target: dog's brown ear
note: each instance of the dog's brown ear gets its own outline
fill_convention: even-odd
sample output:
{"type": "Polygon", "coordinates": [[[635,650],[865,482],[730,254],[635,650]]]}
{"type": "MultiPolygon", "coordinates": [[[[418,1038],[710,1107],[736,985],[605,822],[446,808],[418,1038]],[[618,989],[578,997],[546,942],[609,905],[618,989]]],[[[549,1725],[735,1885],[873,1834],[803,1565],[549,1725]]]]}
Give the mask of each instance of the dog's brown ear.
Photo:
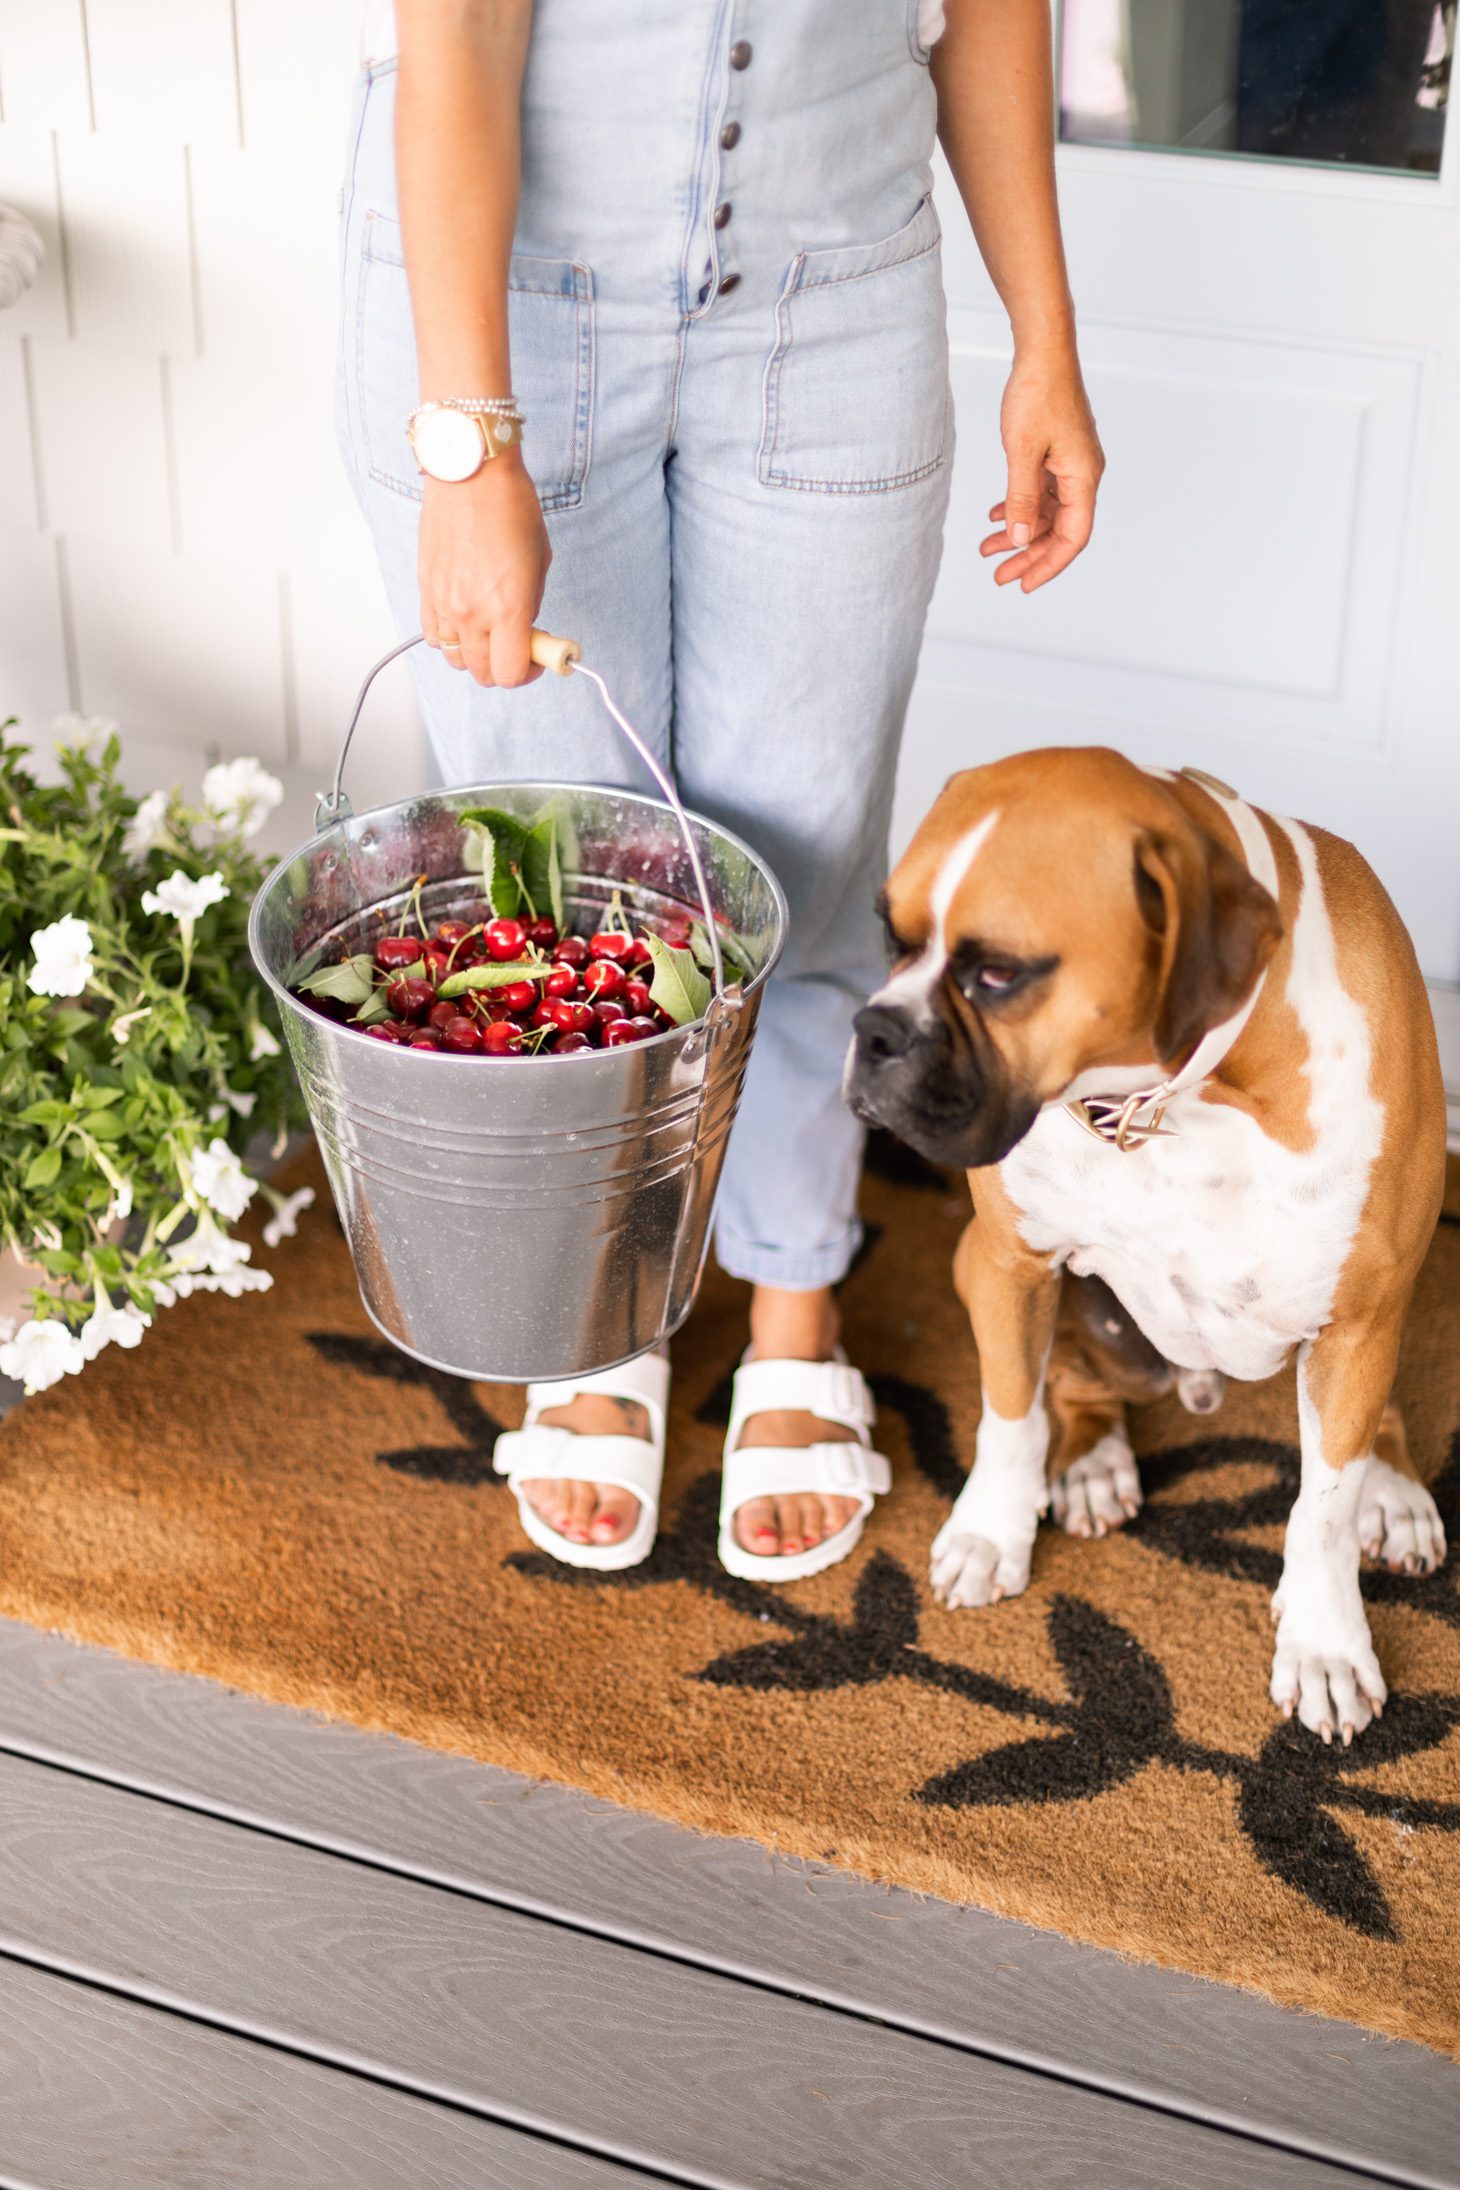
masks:
{"type": "Polygon", "coordinates": [[[1278,908],[1271,894],[1220,844],[1194,828],[1189,831],[1149,832],[1138,837],[1135,850],[1135,883],[1142,919],[1160,945],[1160,970],[1154,1028],[1157,1051],[1163,1063],[1184,1061],[1204,1034],[1235,1011],[1270,958],[1283,932],[1278,908]]]}

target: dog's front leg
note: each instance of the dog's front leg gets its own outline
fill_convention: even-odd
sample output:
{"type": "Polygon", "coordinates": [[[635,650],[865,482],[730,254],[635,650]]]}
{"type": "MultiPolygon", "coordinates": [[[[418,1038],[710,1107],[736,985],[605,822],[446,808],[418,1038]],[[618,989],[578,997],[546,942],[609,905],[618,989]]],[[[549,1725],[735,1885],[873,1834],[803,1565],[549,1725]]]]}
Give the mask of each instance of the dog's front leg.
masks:
{"type": "Polygon", "coordinates": [[[955,1258],[955,1280],[971,1319],[981,1370],[982,1406],[972,1470],[932,1548],[931,1579],[935,1597],[950,1607],[987,1605],[1022,1592],[1028,1584],[1033,1542],[1049,1497],[1045,1472],[1050,1430],[1042,1391],[1059,1298],[1059,1273],[1023,1247],[1011,1225],[998,1223],[998,1202],[978,1174],[978,1214],[963,1233],[955,1258]]]}
{"type": "Polygon", "coordinates": [[[1300,1489],[1286,1531],[1283,1569],[1272,1607],[1278,1625],[1270,1694],[1274,1702],[1328,1742],[1340,1732],[1345,1745],[1381,1711],[1387,1692],[1373,1647],[1360,1592],[1360,1509],[1370,1458],[1395,1371],[1402,1315],[1392,1313],[1329,1325],[1300,1349],[1297,1373],[1301,1461],[1300,1489]]]}

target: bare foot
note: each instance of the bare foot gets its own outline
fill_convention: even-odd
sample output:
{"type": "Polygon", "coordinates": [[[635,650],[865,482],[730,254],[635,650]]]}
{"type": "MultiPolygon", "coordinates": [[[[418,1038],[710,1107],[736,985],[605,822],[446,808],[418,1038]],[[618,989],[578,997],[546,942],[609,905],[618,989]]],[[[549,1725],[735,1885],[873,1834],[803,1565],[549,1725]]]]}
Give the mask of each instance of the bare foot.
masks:
{"type": "MultiPolygon", "coordinates": [[[[611,1544],[626,1541],[637,1521],[641,1505],[634,1495],[615,1485],[553,1479],[524,1479],[521,1494],[549,1527],[574,1543],[611,1544]]],[[[563,1406],[543,1412],[537,1419],[543,1426],[564,1428],[580,1435],[629,1436],[647,1440],[650,1431],[647,1410],[637,1402],[584,1393],[563,1406]]]]}
{"type": "MultiPolygon", "coordinates": [[[[732,1526],[740,1547],[758,1556],[790,1556],[812,1548],[843,1529],[860,1509],[856,1499],[812,1493],[753,1499],[739,1507],[732,1526]]],[[[791,1292],[757,1286],[751,1312],[752,1345],[747,1359],[830,1361],[839,1337],[840,1320],[831,1291],[791,1292]]],[[[827,1422],[806,1411],[780,1410],[755,1413],[742,1426],[737,1449],[756,1447],[804,1448],[819,1443],[855,1441],[855,1433],[844,1425],[827,1422]]]]}

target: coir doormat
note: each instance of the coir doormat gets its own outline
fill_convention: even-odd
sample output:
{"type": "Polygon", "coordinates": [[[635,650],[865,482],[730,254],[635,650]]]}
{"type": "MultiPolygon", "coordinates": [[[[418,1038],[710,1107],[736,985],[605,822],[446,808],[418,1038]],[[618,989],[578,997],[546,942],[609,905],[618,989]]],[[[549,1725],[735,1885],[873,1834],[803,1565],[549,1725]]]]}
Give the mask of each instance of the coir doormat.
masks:
{"type": "MultiPolygon", "coordinates": [[[[271,1263],[275,1290],[237,1302],[200,1296],[169,1310],[136,1353],[109,1352],[79,1378],[25,1404],[0,1432],[0,1612],[266,1696],[572,1785],[700,1828],[744,1836],[1460,2053],[1460,1585],[1455,1562],[1423,1581],[1366,1570],[1363,1589],[1392,1697],[1383,1718],[1346,1752],[1278,1719],[1267,1699],[1270,1597],[1297,1471],[1292,1380],[1232,1390],[1222,1413],[1199,1423],[1170,1400],[1135,1417],[1148,1503],[1123,1534],[1093,1543],[1042,1530],[1029,1593],[989,1611],[943,1611],[926,1587],[927,1552],[970,1459],[978,1405],[976,1362],[948,1269],[966,1207],[962,1187],[908,1164],[866,1182],[867,1249],[843,1290],[849,1348],[873,1381],[895,1480],[850,1562],[785,1591],[729,1578],[714,1559],[718,1456],[744,1324],[744,1290],[713,1272],[674,1353],[676,1374],[662,1533],[647,1565],[603,1578],[561,1567],[526,1546],[490,1457],[496,1435],[521,1415],[513,1389],[465,1385],[400,1356],[367,1324],[326,1192],[271,1263]]],[[[1399,1388],[1420,1468],[1436,1490],[1453,1545],[1460,1530],[1460,1177],[1411,1314],[1399,1388]]]]}

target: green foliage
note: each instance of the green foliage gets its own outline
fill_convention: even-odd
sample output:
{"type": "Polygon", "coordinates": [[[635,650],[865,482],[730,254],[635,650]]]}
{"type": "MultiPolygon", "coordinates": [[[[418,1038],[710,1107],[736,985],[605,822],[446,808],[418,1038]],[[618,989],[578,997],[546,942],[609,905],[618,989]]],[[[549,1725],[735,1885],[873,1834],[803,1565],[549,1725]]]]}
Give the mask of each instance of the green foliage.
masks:
{"type": "Polygon", "coordinates": [[[670,945],[650,932],[646,937],[654,968],[650,988],[651,999],[678,1025],[688,1024],[703,1017],[708,1008],[712,994],[710,982],[700,970],[691,951],[670,945]]]}
{"type": "MultiPolygon", "coordinates": [[[[60,746],[61,782],[38,783],[9,723],[0,725],[0,1239],[33,1268],[30,1314],[78,1328],[99,1309],[128,1305],[149,1315],[180,1273],[222,1267],[178,1258],[192,1218],[215,1240],[228,1230],[192,1176],[193,1158],[221,1141],[238,1156],[260,1128],[279,1137],[303,1115],[268,993],[253,972],[245,938],[249,906],[264,872],[238,828],[169,796],[149,848],[123,846],[138,807],[118,781],[119,742],[113,734],[99,752],[60,746]],[[90,970],[79,995],[62,998],[33,991],[37,933],[69,916],[86,924],[90,970]],[[191,921],[143,908],[142,897],[175,875],[221,877],[228,894],[191,921]]],[[[248,1251],[228,1246],[236,1266],[248,1251]]]]}

